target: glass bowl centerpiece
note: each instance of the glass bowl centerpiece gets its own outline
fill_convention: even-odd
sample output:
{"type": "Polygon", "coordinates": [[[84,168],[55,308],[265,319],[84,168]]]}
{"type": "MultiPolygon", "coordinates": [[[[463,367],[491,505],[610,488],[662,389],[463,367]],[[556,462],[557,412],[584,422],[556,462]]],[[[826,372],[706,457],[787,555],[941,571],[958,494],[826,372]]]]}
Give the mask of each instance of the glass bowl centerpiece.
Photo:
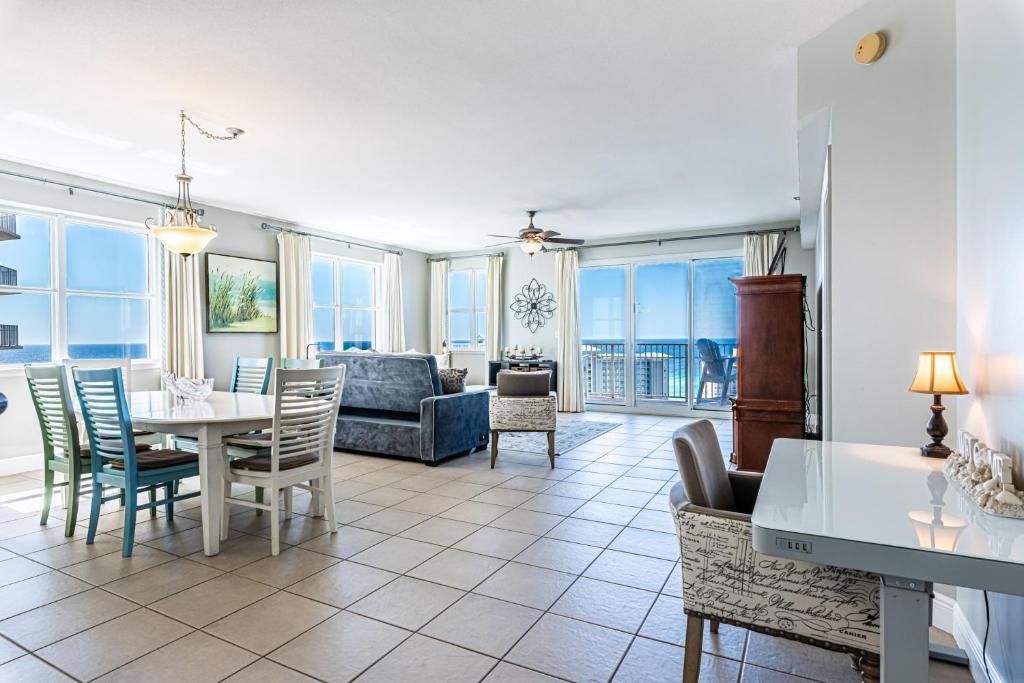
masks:
{"type": "Polygon", "coordinates": [[[205,400],[213,390],[214,384],[214,379],[191,379],[177,376],[174,372],[167,372],[162,377],[164,387],[180,401],[184,402],[205,400]]]}

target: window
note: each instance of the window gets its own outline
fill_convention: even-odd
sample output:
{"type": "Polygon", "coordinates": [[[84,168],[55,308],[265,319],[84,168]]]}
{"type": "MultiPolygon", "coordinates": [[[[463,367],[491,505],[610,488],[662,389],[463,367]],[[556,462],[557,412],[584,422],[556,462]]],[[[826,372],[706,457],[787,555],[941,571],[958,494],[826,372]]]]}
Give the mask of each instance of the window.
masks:
{"type": "MultiPolygon", "coordinates": [[[[79,222],[60,214],[14,212],[19,240],[0,241],[0,324],[17,327],[17,348],[0,348],[0,365],[58,362],[63,358],[91,359],[122,358],[149,359],[158,355],[160,330],[155,298],[155,245],[142,228],[79,222]]],[[[10,327],[6,327],[7,342],[11,341],[10,327]]]]}
{"type": "Polygon", "coordinates": [[[486,304],[487,292],[486,269],[464,269],[451,271],[449,278],[449,347],[453,349],[483,349],[486,335],[486,304]]]}
{"type": "Polygon", "coordinates": [[[326,255],[315,255],[312,264],[314,341],[319,343],[322,351],[355,349],[363,350],[375,348],[378,311],[379,285],[379,266],[375,264],[338,258],[326,255]]]}

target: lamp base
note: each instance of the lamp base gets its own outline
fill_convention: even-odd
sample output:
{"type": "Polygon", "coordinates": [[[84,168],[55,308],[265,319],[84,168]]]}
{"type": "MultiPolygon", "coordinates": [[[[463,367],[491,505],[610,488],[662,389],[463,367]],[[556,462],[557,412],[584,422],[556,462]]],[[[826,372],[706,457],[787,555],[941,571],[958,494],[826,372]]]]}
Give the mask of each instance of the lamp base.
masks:
{"type": "Polygon", "coordinates": [[[926,457],[939,458],[944,459],[949,457],[952,453],[951,449],[942,444],[937,444],[931,443],[921,447],[920,450],[922,456],[926,457]]]}

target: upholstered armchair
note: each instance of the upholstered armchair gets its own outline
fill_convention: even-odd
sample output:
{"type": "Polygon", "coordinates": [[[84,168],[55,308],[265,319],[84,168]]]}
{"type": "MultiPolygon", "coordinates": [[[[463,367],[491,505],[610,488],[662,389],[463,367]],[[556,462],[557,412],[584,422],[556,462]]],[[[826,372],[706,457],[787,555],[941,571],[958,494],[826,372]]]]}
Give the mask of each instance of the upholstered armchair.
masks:
{"type": "Polygon", "coordinates": [[[550,391],[550,372],[540,372],[500,371],[497,376],[497,390],[491,394],[489,409],[491,440],[491,469],[495,466],[498,450],[498,440],[500,432],[547,432],[548,453],[551,469],[555,466],[555,434],[557,414],[557,401],[555,392],[550,391]]]}
{"type": "Polygon", "coordinates": [[[670,490],[670,503],[681,548],[684,610],[687,616],[683,683],[696,683],[699,677],[704,619],[710,621],[713,633],[720,622],[849,654],[866,682],[879,681],[879,615],[880,581],[875,574],[764,555],[752,549],[751,516],[761,480],[761,473],[727,471],[713,425],[704,419],[678,429],[672,438],[681,480],[670,490]]]}

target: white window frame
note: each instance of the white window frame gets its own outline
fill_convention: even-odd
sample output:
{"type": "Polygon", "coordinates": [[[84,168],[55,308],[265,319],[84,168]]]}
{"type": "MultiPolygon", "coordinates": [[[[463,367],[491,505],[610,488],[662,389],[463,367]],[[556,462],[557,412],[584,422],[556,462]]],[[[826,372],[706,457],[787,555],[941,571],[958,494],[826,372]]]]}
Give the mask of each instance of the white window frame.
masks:
{"type": "MultiPolygon", "coordinates": [[[[50,296],[50,333],[51,363],[58,363],[69,357],[68,332],[68,298],[75,296],[106,297],[142,300],[147,302],[148,358],[132,360],[142,366],[160,366],[163,350],[163,335],[162,314],[159,309],[160,269],[158,246],[143,224],[70,212],[49,210],[33,206],[10,203],[0,203],[0,211],[31,216],[47,220],[49,225],[50,282],[45,287],[20,285],[13,287],[1,287],[7,291],[30,294],[45,294],[50,296]],[[67,226],[73,224],[142,235],[145,240],[146,264],[146,291],[142,293],[127,293],[72,289],[67,286],[67,226]]],[[[0,370],[22,369],[22,363],[0,363],[0,370]]]]}
{"type": "Polygon", "coordinates": [[[467,267],[465,268],[453,269],[449,271],[449,278],[447,311],[449,350],[461,352],[472,351],[484,352],[486,344],[486,329],[482,330],[477,329],[478,314],[482,313],[486,315],[487,298],[486,285],[484,293],[477,292],[477,281],[480,274],[484,275],[486,284],[486,267],[467,267]],[[469,273],[470,291],[470,306],[454,308],[451,305],[451,276],[457,273],[469,273]],[[455,346],[451,329],[451,323],[452,313],[470,313],[470,344],[466,346],[455,346]],[[482,336],[484,340],[483,342],[476,341],[482,336]]]}
{"type": "Polygon", "coordinates": [[[313,304],[314,314],[317,309],[330,309],[334,311],[334,337],[335,351],[344,351],[343,324],[344,310],[361,311],[371,311],[373,315],[373,329],[371,341],[371,348],[376,350],[382,323],[381,294],[381,263],[366,260],[347,258],[324,252],[312,252],[312,259],[330,261],[332,265],[334,304],[313,304]],[[363,306],[343,305],[342,278],[342,266],[347,263],[369,267],[372,273],[373,306],[363,306]]]}

